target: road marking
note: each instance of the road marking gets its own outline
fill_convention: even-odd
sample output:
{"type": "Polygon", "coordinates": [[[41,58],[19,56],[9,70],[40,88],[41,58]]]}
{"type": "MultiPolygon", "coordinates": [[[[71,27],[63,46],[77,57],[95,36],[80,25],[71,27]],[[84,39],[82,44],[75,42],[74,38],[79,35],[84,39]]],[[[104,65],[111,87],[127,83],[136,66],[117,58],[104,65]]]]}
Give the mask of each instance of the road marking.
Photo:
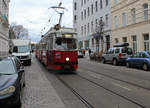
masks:
{"type": "Polygon", "coordinates": [[[111,83],[114,85],[121,88],[126,89],[126,90],[131,91],[131,89],[127,87],[125,87],[121,85],[116,83],[111,83]]]}

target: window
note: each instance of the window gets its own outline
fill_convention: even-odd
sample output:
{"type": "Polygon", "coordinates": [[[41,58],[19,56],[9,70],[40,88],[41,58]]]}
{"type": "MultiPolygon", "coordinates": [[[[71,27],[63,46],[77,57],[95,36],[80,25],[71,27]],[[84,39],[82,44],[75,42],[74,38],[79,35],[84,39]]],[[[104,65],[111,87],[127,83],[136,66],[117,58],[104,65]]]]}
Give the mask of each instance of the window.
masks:
{"type": "Polygon", "coordinates": [[[94,47],[94,39],[92,37],[92,47],[94,47]]]}
{"type": "Polygon", "coordinates": [[[86,8],[84,11],[84,17],[86,20],[86,8]]]}
{"type": "Polygon", "coordinates": [[[108,14],[106,14],[105,17],[106,23],[105,23],[107,27],[108,25],[108,14]]]}
{"type": "Polygon", "coordinates": [[[132,23],[135,24],[136,22],[136,9],[134,7],[131,11],[132,23]]]}
{"type": "Polygon", "coordinates": [[[83,6],[83,0],[81,0],[81,6],[83,6]]]}
{"type": "Polygon", "coordinates": [[[86,25],[84,25],[84,34],[86,34],[86,25]]]}
{"type": "Polygon", "coordinates": [[[114,49],[111,49],[110,54],[114,54],[115,50],[114,52],[114,49]]]}
{"type": "Polygon", "coordinates": [[[143,6],[144,10],[144,20],[148,20],[148,4],[144,4],[143,6]]]}
{"type": "Polygon", "coordinates": [[[88,6],[88,16],[90,16],[90,8],[88,6]]]}
{"type": "Polygon", "coordinates": [[[144,51],[149,51],[149,34],[144,34],[144,51]]]}
{"type": "Polygon", "coordinates": [[[93,28],[93,21],[91,21],[91,31],[92,33],[94,29],[93,28]]]}
{"type": "Polygon", "coordinates": [[[117,19],[118,21],[117,16],[114,17],[115,28],[119,27],[118,26],[117,19]]]}
{"type": "Polygon", "coordinates": [[[136,36],[132,36],[132,40],[133,48],[133,52],[136,53],[137,51],[137,37],[136,36]]]}
{"type": "Polygon", "coordinates": [[[97,13],[98,9],[98,2],[96,0],[95,5],[95,10],[97,13]]]}
{"type": "Polygon", "coordinates": [[[98,19],[96,19],[95,22],[95,26],[97,29],[98,23],[98,19]]]}
{"type": "Polygon", "coordinates": [[[100,17],[100,21],[103,21],[103,17],[100,17]]]}
{"type": "Polygon", "coordinates": [[[122,13],[122,25],[125,26],[126,26],[126,13],[122,13]]]}
{"type": "Polygon", "coordinates": [[[74,6],[74,10],[77,10],[77,3],[75,1],[74,6]]]}
{"type": "Polygon", "coordinates": [[[81,18],[83,21],[83,12],[81,12],[81,18]]]}
{"type": "Polygon", "coordinates": [[[127,37],[124,37],[122,38],[124,43],[127,42],[127,37]]]}
{"type": "Polygon", "coordinates": [[[90,24],[88,22],[88,34],[90,31],[90,24]]]}
{"type": "Polygon", "coordinates": [[[83,36],[83,26],[81,26],[81,33],[83,36]]]}
{"type": "Polygon", "coordinates": [[[7,58],[5,61],[5,59],[1,61],[0,62],[0,68],[1,66],[0,70],[0,74],[5,74],[3,75],[8,74],[15,74],[15,70],[13,62],[11,60],[7,60],[7,58]]]}
{"type": "Polygon", "coordinates": [[[118,38],[115,38],[115,43],[119,43],[119,42],[118,38]]]}
{"type": "Polygon", "coordinates": [[[86,4],[86,0],[84,0],[84,4],[86,4]]]}
{"type": "Polygon", "coordinates": [[[106,6],[108,6],[109,2],[110,1],[106,0],[106,6]]]}
{"type": "Polygon", "coordinates": [[[121,51],[120,50],[118,47],[115,51],[116,55],[117,54],[121,51]]]}
{"type": "Polygon", "coordinates": [[[77,16],[75,14],[74,19],[74,23],[78,22],[77,21],[77,16]]]}
{"type": "Polygon", "coordinates": [[[92,3],[91,8],[91,14],[93,14],[93,8],[94,8],[92,3]]]}
{"type": "Polygon", "coordinates": [[[102,0],[100,0],[100,9],[104,8],[103,7],[103,3],[102,0]]]}

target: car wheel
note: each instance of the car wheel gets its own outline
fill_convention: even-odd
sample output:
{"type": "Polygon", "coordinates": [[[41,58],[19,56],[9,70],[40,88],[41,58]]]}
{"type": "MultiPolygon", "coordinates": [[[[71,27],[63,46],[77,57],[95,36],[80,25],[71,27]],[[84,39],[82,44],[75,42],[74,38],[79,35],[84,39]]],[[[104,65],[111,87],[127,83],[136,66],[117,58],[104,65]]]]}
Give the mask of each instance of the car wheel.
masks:
{"type": "Polygon", "coordinates": [[[145,62],[143,65],[143,68],[146,72],[148,70],[148,66],[145,62]]]}
{"type": "Polygon", "coordinates": [[[27,86],[26,85],[25,81],[24,80],[23,87],[27,86]]]}
{"type": "Polygon", "coordinates": [[[128,68],[130,68],[130,63],[128,61],[126,64],[127,69],[128,68]]]}
{"type": "Polygon", "coordinates": [[[113,65],[117,66],[118,63],[116,59],[113,60],[113,65]]]}
{"type": "Polygon", "coordinates": [[[28,63],[29,66],[31,66],[31,60],[29,60],[28,63]]]}
{"type": "Polygon", "coordinates": [[[105,60],[106,59],[102,58],[102,63],[105,64],[105,60]]]}
{"type": "Polygon", "coordinates": [[[16,105],[17,108],[21,108],[22,104],[21,99],[22,101],[22,97],[21,92],[20,90],[19,97],[18,101],[16,105]]]}

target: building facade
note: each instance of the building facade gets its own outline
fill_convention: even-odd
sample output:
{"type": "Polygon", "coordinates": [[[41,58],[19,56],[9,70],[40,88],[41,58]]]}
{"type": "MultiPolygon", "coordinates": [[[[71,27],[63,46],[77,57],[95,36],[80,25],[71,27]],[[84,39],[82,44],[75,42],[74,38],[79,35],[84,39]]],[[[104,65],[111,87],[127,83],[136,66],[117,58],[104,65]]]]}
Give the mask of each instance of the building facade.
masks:
{"type": "MultiPolygon", "coordinates": [[[[111,45],[111,31],[112,25],[111,20],[112,22],[111,15],[111,1],[109,0],[73,0],[73,20],[74,28],[77,33],[78,33],[78,37],[79,47],[80,48],[88,49],[89,48],[95,51],[96,49],[97,43],[95,37],[94,39],[94,35],[96,32],[97,26],[98,26],[100,21],[102,20],[104,23],[104,37],[103,35],[104,43],[104,49],[108,49],[111,45]]],[[[100,41],[99,44],[101,43],[100,41]]],[[[101,47],[100,48],[101,50],[101,47]]]]}
{"type": "Polygon", "coordinates": [[[9,24],[8,20],[9,8],[9,0],[0,0],[0,58],[6,57],[8,54],[9,46],[8,42],[9,44],[9,24]]]}
{"type": "Polygon", "coordinates": [[[146,50],[150,51],[150,0],[112,0],[112,11],[111,9],[112,15],[112,42],[113,44],[125,42],[128,42],[135,52],[139,51],[146,50]]]}

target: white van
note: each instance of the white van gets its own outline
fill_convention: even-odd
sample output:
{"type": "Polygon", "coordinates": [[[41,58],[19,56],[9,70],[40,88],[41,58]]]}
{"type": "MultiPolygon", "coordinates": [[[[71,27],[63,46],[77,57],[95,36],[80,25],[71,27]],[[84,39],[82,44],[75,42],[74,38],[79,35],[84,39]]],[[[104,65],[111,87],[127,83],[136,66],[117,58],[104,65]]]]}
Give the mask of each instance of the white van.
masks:
{"type": "Polygon", "coordinates": [[[15,56],[19,58],[21,62],[25,63],[26,64],[31,65],[31,40],[27,39],[13,39],[12,42],[12,51],[11,51],[13,56],[15,56]]]}

